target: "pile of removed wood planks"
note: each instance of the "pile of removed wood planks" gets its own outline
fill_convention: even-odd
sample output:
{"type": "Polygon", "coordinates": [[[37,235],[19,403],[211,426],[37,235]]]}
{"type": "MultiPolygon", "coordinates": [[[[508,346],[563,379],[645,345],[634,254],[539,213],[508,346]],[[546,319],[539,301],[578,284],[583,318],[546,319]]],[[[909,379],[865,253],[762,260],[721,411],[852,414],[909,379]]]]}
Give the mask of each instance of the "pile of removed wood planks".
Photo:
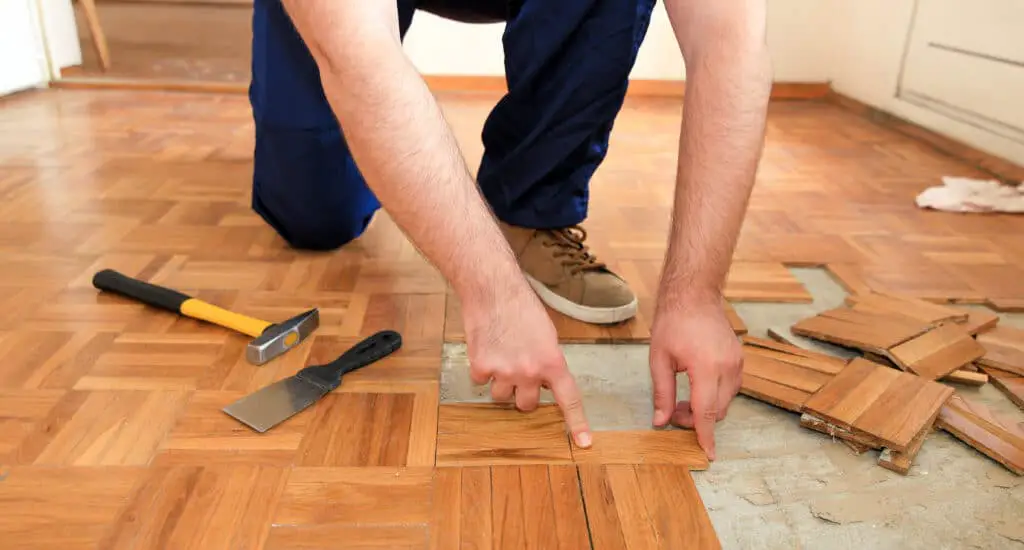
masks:
{"type": "Polygon", "coordinates": [[[845,304],[797,322],[790,329],[793,334],[860,352],[849,359],[799,347],[776,331],[769,331],[770,338],[742,335],[745,358],[741,393],[800,415],[801,426],[831,435],[858,454],[877,449],[879,465],[905,475],[928,435],[934,428],[944,430],[1019,475],[1024,475],[1024,424],[992,412],[957,385],[978,387],[991,383],[1024,411],[1024,330],[1000,324],[998,316],[906,297],[873,293],[849,296],[845,304]]]}

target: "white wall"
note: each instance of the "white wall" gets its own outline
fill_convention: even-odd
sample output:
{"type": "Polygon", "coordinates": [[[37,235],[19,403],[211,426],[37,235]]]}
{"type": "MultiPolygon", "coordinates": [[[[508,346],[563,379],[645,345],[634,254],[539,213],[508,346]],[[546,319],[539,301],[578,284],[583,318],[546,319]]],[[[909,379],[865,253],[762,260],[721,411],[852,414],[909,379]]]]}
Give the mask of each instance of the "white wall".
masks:
{"type": "MultiPolygon", "coordinates": [[[[831,59],[829,73],[836,91],[989,153],[1024,165],[1024,144],[1001,132],[984,129],[985,124],[951,117],[919,102],[912,102],[898,95],[902,66],[909,38],[918,46],[924,38],[910,33],[915,19],[915,0],[829,0],[831,4],[831,59]]],[[[909,71],[927,71],[928,75],[914,75],[915,81],[925,93],[942,94],[942,87],[955,87],[961,93],[974,87],[973,96],[956,100],[964,104],[988,102],[997,119],[1019,120],[1024,103],[1024,87],[1019,84],[1024,68],[1019,68],[1000,77],[994,75],[983,60],[964,66],[933,64],[912,48],[908,63],[909,71]],[[986,78],[981,87],[976,84],[986,78]]],[[[920,0],[919,10],[944,9],[943,15],[958,34],[966,31],[974,36],[999,40],[1001,44],[1011,44],[1024,59],[1024,4],[1018,0],[963,0],[947,6],[928,4],[940,0],[920,0]],[[980,23],[976,13],[987,14],[987,23],[980,23]]],[[[954,42],[964,39],[950,30],[943,38],[954,42]]],[[[924,10],[923,15],[939,13],[924,10]]]]}
{"type": "Polygon", "coordinates": [[[54,67],[59,69],[82,64],[82,57],[72,0],[32,0],[39,2],[43,16],[49,52],[54,67]]]}
{"type": "MultiPolygon", "coordinates": [[[[421,72],[432,75],[485,75],[500,76],[504,74],[501,38],[503,24],[469,25],[445,20],[421,11],[415,15],[412,27],[406,36],[405,49],[421,72]]],[[[827,2],[814,0],[772,0],[769,5],[768,43],[772,50],[776,81],[825,82],[828,78],[828,56],[821,43],[827,39],[827,28],[822,23],[829,18],[827,2]]],[[[684,80],[685,67],[662,2],[657,3],[645,41],[641,48],[631,77],[635,79],[684,80]]]]}
{"type": "Polygon", "coordinates": [[[0,5],[0,96],[44,84],[48,81],[45,56],[43,52],[43,42],[36,7],[32,0],[1,0],[0,5]]]}

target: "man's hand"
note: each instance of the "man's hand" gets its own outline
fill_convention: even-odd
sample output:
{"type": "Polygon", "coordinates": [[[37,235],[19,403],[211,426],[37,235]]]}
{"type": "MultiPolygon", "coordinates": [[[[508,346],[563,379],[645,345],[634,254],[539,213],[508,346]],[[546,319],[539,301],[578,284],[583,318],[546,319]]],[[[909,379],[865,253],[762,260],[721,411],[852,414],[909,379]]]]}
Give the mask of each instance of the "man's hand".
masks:
{"type": "Polygon", "coordinates": [[[699,443],[711,460],[715,459],[714,431],[716,422],[724,419],[730,403],[740,388],[743,355],[740,345],[725,314],[721,299],[696,299],[675,304],[670,308],[659,309],[652,325],[652,337],[650,351],[650,367],[654,391],[655,425],[661,427],[670,421],[675,425],[696,430],[699,443]],[[676,403],[676,374],[686,372],[690,383],[690,398],[676,403]]]}
{"type": "Polygon", "coordinates": [[[665,5],[685,61],[687,84],[680,137],[677,179],[671,230],[652,331],[651,370],[655,391],[655,425],[663,425],[670,420],[685,427],[695,427],[702,447],[713,461],[715,454],[713,431],[715,422],[722,419],[741,382],[742,351],[723,311],[722,291],[754,181],[763,145],[767,105],[772,83],[771,65],[765,37],[766,0],[666,0],[665,5]],[[686,371],[691,381],[691,400],[675,406],[675,373],[686,371]]]}
{"type": "Polygon", "coordinates": [[[586,448],[591,446],[591,438],[579,391],[558,345],[557,332],[547,313],[533,293],[522,293],[497,303],[497,308],[478,303],[463,303],[464,318],[472,382],[482,385],[490,382],[492,399],[499,402],[514,402],[521,411],[531,411],[537,408],[541,387],[550,389],[564,417],[576,445],[586,448]]]}

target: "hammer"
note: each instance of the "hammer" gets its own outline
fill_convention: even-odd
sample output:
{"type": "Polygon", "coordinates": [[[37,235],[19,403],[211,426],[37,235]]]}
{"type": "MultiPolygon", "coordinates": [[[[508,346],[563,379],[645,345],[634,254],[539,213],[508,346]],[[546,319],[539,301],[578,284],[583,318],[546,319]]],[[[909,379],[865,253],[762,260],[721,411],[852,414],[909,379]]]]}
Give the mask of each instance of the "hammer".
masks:
{"type": "Polygon", "coordinates": [[[93,278],[94,287],[130,298],[151,306],[196,319],[219,325],[245,334],[253,338],[246,347],[246,358],[251,364],[261,365],[292,349],[307,338],[319,325],[319,313],[316,307],[280,323],[272,323],[229,311],[171,289],[156,285],[133,278],[111,269],[105,269],[96,273],[93,278]]]}

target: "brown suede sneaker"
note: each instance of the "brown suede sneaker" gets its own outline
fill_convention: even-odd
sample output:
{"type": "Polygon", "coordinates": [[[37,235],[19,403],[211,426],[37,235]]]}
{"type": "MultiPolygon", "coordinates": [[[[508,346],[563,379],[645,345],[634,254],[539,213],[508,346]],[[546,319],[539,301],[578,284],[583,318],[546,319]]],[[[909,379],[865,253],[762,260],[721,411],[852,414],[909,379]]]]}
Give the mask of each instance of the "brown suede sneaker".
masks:
{"type": "Polygon", "coordinates": [[[527,279],[544,303],[565,315],[584,322],[599,324],[617,323],[632,318],[637,312],[638,300],[625,281],[612,272],[591,253],[585,244],[586,232],[580,225],[554,230],[538,230],[499,223],[527,279]]]}

